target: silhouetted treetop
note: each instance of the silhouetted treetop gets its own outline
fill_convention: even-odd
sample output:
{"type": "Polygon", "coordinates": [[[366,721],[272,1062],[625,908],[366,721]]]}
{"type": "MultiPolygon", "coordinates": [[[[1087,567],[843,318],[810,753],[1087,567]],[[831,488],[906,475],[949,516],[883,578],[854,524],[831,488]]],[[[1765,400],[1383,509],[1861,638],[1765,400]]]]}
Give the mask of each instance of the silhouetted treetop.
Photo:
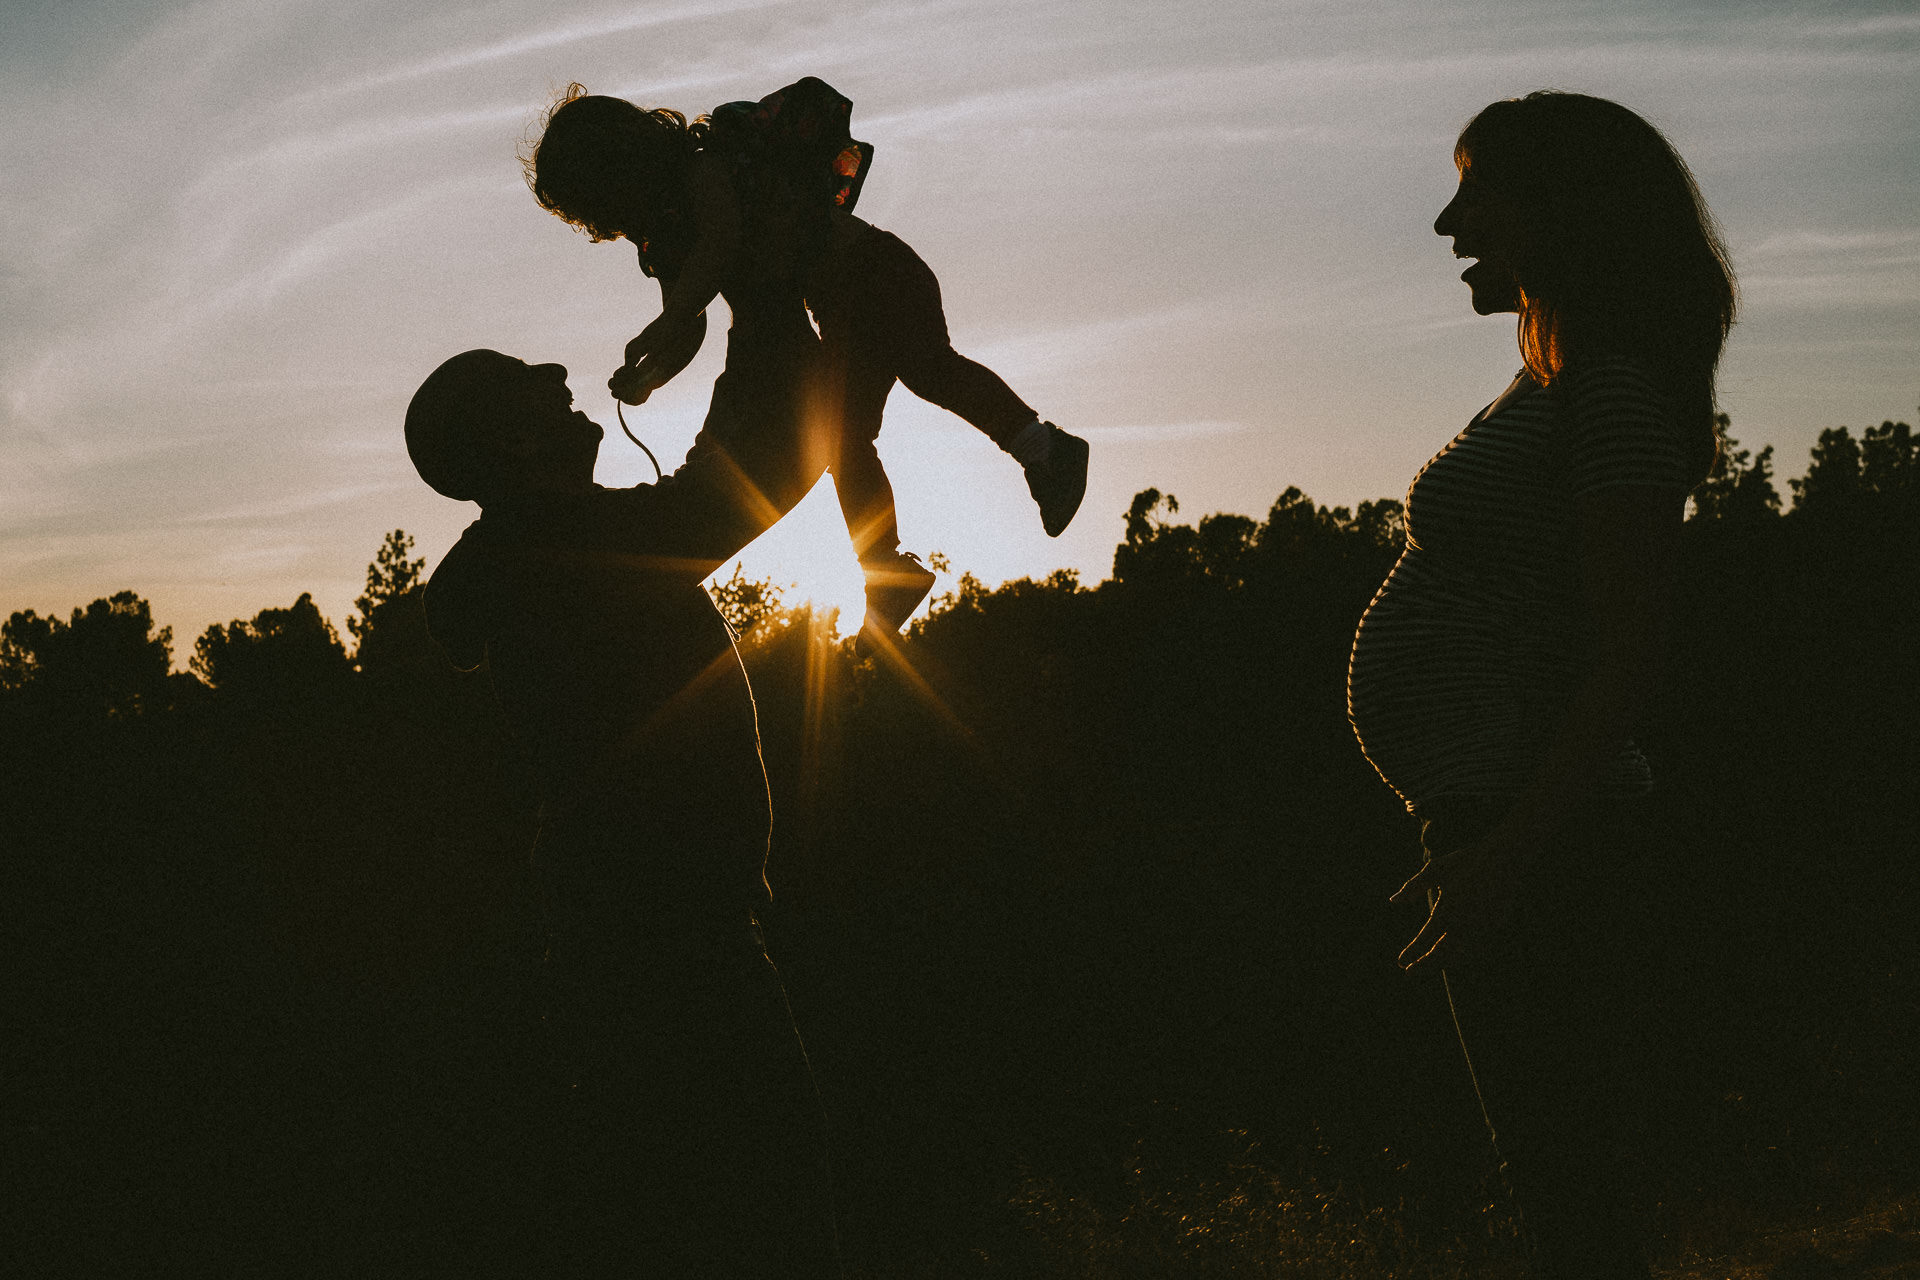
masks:
{"type": "Polygon", "coordinates": [[[1693,510],[1690,518],[1698,520],[1753,521],[1780,515],[1780,498],[1772,479],[1773,446],[1769,445],[1756,456],[1738,446],[1738,442],[1729,434],[1730,416],[1723,413],[1715,416],[1721,444],[1714,466],[1708,477],[1692,494],[1693,510]]]}
{"type": "Polygon", "coordinates": [[[1795,497],[1794,511],[1826,513],[1858,507],[1863,490],[1862,459],[1860,448],[1845,426],[1822,430],[1812,451],[1811,464],[1805,477],[1789,481],[1795,497]]]}
{"type": "Polygon", "coordinates": [[[1252,547],[1258,525],[1246,516],[1219,514],[1203,517],[1198,527],[1173,523],[1167,518],[1179,511],[1177,499],[1154,488],[1137,493],[1127,511],[1124,542],[1115,549],[1113,577],[1117,583],[1163,585],[1181,582],[1207,582],[1233,589],[1244,584],[1243,564],[1252,547]]]}
{"type": "Polygon", "coordinates": [[[1789,481],[1795,498],[1793,510],[1819,518],[1844,517],[1869,513],[1892,514],[1896,512],[1912,513],[1916,491],[1915,477],[1920,471],[1920,447],[1915,444],[1910,424],[1885,420],[1880,426],[1867,428],[1858,442],[1845,426],[1822,430],[1812,451],[1809,469],[1804,479],[1789,481]]]}
{"type": "Polygon", "coordinates": [[[348,658],[333,626],[320,614],[309,593],[302,593],[288,609],[264,609],[250,621],[236,619],[225,627],[214,623],[196,642],[191,668],[219,692],[312,689],[346,674],[349,668],[348,658]]]}
{"type": "Polygon", "coordinates": [[[1866,429],[1861,448],[1863,487],[1867,492],[1883,500],[1911,502],[1920,483],[1920,445],[1914,440],[1911,426],[1905,422],[1884,421],[1879,427],[1866,429]]]}
{"type": "Polygon", "coordinates": [[[1203,517],[1197,526],[1175,524],[1167,517],[1178,511],[1177,499],[1151,488],[1136,495],[1127,513],[1126,540],[1115,551],[1114,582],[1128,585],[1204,584],[1234,590],[1251,585],[1273,585],[1330,570],[1336,565],[1373,567],[1390,564],[1404,541],[1403,504],[1387,498],[1360,504],[1357,514],[1347,508],[1318,506],[1296,487],[1290,487],[1276,499],[1263,524],[1241,515],[1216,514],[1203,517]]]}
{"type": "Polygon", "coordinates": [[[30,687],[40,696],[71,711],[89,715],[124,716],[163,707],[171,656],[171,628],[154,632],[150,604],[131,591],[123,591],[74,610],[68,623],[27,610],[14,612],[0,628],[0,690],[22,690],[30,687]]]}
{"type": "Polygon", "coordinates": [[[726,581],[718,583],[709,589],[717,607],[737,636],[744,637],[764,624],[779,620],[785,612],[782,608],[783,589],[768,578],[750,579],[745,577],[740,566],[736,565],[732,574],[726,581]]]}
{"type": "Polygon", "coordinates": [[[365,592],[354,601],[357,614],[346,621],[348,630],[362,648],[373,626],[375,613],[381,605],[400,597],[423,583],[424,558],[408,559],[407,555],[414,547],[413,539],[400,528],[387,533],[373,561],[368,567],[365,592]]]}

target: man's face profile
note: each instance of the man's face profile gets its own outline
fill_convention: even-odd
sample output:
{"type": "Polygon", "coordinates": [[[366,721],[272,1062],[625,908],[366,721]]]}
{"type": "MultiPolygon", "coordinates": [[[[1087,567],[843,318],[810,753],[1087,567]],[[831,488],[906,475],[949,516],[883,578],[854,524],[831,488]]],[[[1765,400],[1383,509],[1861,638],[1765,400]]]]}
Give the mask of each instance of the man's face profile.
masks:
{"type": "Polygon", "coordinates": [[[576,466],[584,469],[579,479],[589,483],[604,429],[573,407],[573,396],[566,383],[567,369],[556,363],[534,365],[496,353],[486,353],[494,359],[476,362],[474,400],[495,446],[510,459],[522,461],[543,472],[551,465],[565,472],[576,466]]]}
{"type": "Polygon", "coordinates": [[[522,491],[589,487],[603,429],[573,407],[564,367],[558,364],[533,365],[498,352],[481,349],[464,353],[441,364],[422,387],[409,411],[409,445],[424,478],[450,496],[483,499],[522,491]]]}

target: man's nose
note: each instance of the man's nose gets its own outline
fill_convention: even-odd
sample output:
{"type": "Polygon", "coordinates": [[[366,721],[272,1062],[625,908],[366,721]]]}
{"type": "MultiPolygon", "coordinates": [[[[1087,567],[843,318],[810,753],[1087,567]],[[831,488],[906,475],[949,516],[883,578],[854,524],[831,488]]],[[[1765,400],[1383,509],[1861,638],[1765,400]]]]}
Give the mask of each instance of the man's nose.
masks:
{"type": "Polygon", "coordinates": [[[567,376],[567,371],[564,366],[556,363],[547,363],[535,366],[533,372],[543,379],[556,382],[565,383],[567,376]]]}

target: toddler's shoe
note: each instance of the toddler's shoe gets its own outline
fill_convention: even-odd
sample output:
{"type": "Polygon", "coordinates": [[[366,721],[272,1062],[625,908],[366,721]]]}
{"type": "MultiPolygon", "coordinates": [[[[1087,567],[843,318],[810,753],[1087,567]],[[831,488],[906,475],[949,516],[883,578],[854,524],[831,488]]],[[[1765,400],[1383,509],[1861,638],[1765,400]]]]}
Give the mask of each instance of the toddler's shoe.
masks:
{"type": "Polygon", "coordinates": [[[931,590],[937,577],[912,553],[896,552],[891,558],[863,563],[867,611],[863,626],[887,635],[896,634],[931,590]]]}
{"type": "Polygon", "coordinates": [[[1044,529],[1050,537],[1058,537],[1073,519],[1084,497],[1090,448],[1088,442],[1048,423],[1050,438],[1046,462],[1023,468],[1030,493],[1039,508],[1044,529]]]}

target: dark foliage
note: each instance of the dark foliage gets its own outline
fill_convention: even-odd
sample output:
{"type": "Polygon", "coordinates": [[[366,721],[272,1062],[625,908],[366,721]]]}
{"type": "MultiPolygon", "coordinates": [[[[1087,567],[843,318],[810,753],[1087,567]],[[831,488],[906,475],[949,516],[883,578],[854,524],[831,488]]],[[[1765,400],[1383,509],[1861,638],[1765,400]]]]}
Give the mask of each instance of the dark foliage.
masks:
{"type": "Polygon", "coordinates": [[[216,690],[233,697],[324,697],[343,681],[349,669],[348,657],[331,624],[320,614],[309,593],[302,593],[288,609],[263,609],[250,621],[237,619],[225,626],[214,624],[196,641],[191,670],[216,690]]]}
{"type": "Polygon", "coordinates": [[[380,608],[424,584],[425,558],[408,559],[407,555],[413,548],[413,540],[401,529],[387,534],[368,570],[365,592],[355,600],[356,616],[347,620],[348,632],[361,644],[378,630],[375,614],[380,608]]]}
{"type": "Polygon", "coordinates": [[[171,656],[171,629],[153,633],[150,605],[129,590],[73,610],[69,623],[54,617],[41,618],[31,610],[13,613],[0,628],[0,688],[74,720],[90,721],[103,717],[128,717],[164,707],[171,656]]]}
{"type": "MultiPolygon", "coordinates": [[[[1261,520],[1224,514],[1181,525],[1171,496],[1136,497],[1110,580],[1089,588],[1067,572],[989,590],[966,576],[902,647],[910,666],[858,665],[807,610],[782,610],[768,584],[736,581],[722,590],[753,674],[778,812],[771,933],[833,1117],[843,1229],[856,1275],[1270,1274],[1220,1259],[1285,1249],[1331,1274],[1468,1271],[1504,1248],[1491,1170],[1436,988],[1391,965],[1413,924],[1384,901],[1416,859],[1411,823],[1359,754],[1344,718],[1344,666],[1355,622],[1398,552],[1398,503],[1327,510],[1290,488],[1261,520]]],[[[411,544],[396,530],[370,567],[350,658],[309,599],[206,631],[186,675],[167,675],[169,638],[130,591],[54,620],[16,612],[0,631],[0,852],[7,865],[7,1159],[43,1224],[17,1256],[29,1271],[467,1273],[428,1224],[466,1213],[480,1239],[495,1168],[450,1158],[498,1088],[487,1067],[518,1029],[539,939],[527,862],[535,804],[482,675],[452,673],[427,640],[411,544]]],[[[1783,516],[1767,451],[1728,449],[1689,519],[1668,688],[1645,735],[1679,853],[1671,868],[1668,1045],[1645,1191],[1675,1239],[1712,1203],[1763,1214],[1885,1187],[1920,1167],[1914,1079],[1920,996],[1907,922],[1919,890],[1908,809],[1916,760],[1914,443],[1906,424],[1825,433],[1783,516]]]]}

